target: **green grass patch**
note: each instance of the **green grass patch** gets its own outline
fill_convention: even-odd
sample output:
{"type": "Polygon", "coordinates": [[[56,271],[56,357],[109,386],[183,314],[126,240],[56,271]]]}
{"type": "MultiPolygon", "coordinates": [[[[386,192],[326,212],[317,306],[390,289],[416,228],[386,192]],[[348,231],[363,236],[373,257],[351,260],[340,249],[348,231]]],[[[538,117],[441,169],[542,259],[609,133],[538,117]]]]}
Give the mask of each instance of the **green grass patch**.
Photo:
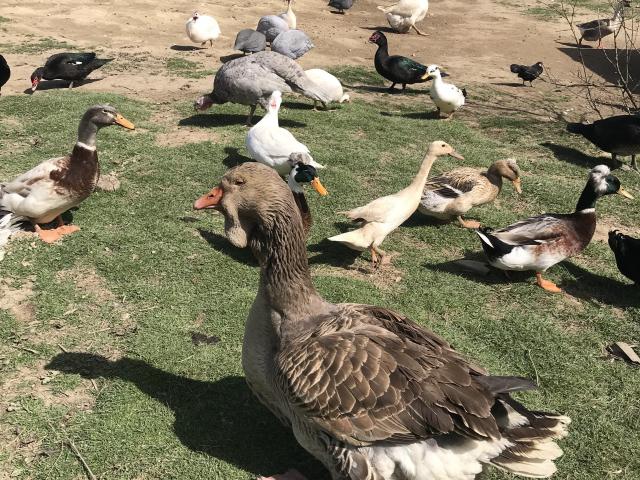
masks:
{"type": "Polygon", "coordinates": [[[49,37],[37,39],[29,38],[19,43],[6,43],[0,44],[0,49],[8,53],[17,54],[34,54],[51,51],[52,50],[75,50],[76,47],[64,41],[60,41],[49,37]]]}
{"type": "Polygon", "coordinates": [[[166,69],[171,73],[177,76],[188,78],[194,78],[194,79],[207,77],[212,75],[216,72],[212,70],[203,69],[203,66],[199,63],[180,58],[168,58],[166,64],[166,69]]]}
{"type": "MultiPolygon", "coordinates": [[[[21,478],[71,480],[84,475],[77,459],[65,444],[71,439],[99,479],[161,478],[246,480],[296,467],[313,480],[327,480],[326,473],[250,393],[243,379],[240,354],[245,320],[258,288],[258,268],[248,251],[235,249],[222,236],[222,216],[192,210],[193,200],[216,184],[227,168],[245,159],[246,106],[229,104],[214,107],[203,115],[192,112],[189,98],[176,105],[159,106],[120,96],[62,89],[0,98],[0,133],[13,149],[0,149],[0,180],[9,179],[47,158],[67,153],[75,141],[78,120],[89,105],[109,102],[137,125],[135,132],[109,126],[98,133],[98,149],[103,173],[116,172],[123,185],[116,193],[97,192],[67,216],[82,230],[49,247],[29,238],[11,242],[0,276],[13,292],[31,281],[31,292],[17,302],[21,309],[0,310],[0,380],[4,391],[0,416],[0,468],[21,478]],[[217,345],[194,345],[192,331],[221,338],[217,345]],[[157,143],[159,135],[175,141],[157,143]]],[[[438,121],[425,114],[432,105],[371,96],[330,112],[314,112],[308,99],[286,96],[279,122],[310,148],[315,159],[328,167],[320,172],[330,196],[307,194],[315,220],[307,246],[316,286],[329,301],[377,304],[398,310],[441,335],[495,374],[540,377],[541,389],[517,396],[531,408],[562,412],[574,418],[569,438],[560,442],[565,454],[558,463],[558,478],[584,479],[609,478],[635,480],[640,467],[639,371],[602,358],[602,347],[615,341],[640,342],[638,290],[619,274],[607,245],[595,241],[579,256],[550,269],[547,276],[567,290],[567,295],[551,295],[534,286],[532,276],[515,274],[510,282],[497,272],[481,277],[456,268],[453,261],[482,251],[476,235],[453,224],[433,225],[417,215],[387,238],[382,248],[395,253],[393,280],[343,267],[348,251],[323,245],[322,240],[341,231],[342,219],[335,214],[405,187],[416,173],[428,142],[442,139],[454,146],[467,160],[440,158],[433,168],[434,174],[459,166],[486,167],[499,158],[515,157],[524,173],[522,197],[507,184],[497,203],[473,210],[468,216],[495,228],[532,214],[572,211],[590,167],[603,161],[588,142],[564,132],[563,125],[527,117],[525,113],[475,116],[472,104],[453,121],[438,121]]],[[[640,208],[614,195],[598,202],[599,217],[623,230],[640,224],[640,208]]],[[[371,71],[347,68],[334,71],[343,81],[379,86],[371,71]]],[[[633,193],[639,193],[637,174],[618,170],[616,174],[633,193]]],[[[506,480],[513,477],[489,468],[483,479],[506,480]]],[[[172,63],[177,70],[199,69],[198,65],[172,63]]],[[[366,253],[355,265],[367,269],[366,253]]]]}

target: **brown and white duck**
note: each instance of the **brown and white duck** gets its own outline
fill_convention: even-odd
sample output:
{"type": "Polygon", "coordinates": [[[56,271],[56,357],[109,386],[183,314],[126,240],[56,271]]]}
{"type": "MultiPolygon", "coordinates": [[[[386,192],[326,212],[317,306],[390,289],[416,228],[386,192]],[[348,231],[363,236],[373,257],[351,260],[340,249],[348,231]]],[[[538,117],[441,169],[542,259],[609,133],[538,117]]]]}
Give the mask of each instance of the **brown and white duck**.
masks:
{"type": "Polygon", "coordinates": [[[61,214],[81,203],[92,193],[99,178],[99,166],[96,148],[96,136],[99,129],[111,125],[119,125],[128,129],[134,129],[134,125],[117,112],[114,107],[107,105],[98,105],[89,108],[81,119],[78,130],[78,140],[71,153],[67,156],[49,159],[11,181],[5,184],[0,184],[0,211],[5,211],[27,219],[32,222],[40,238],[47,243],[53,243],[65,235],[78,231],[80,227],[64,225],[61,214]],[[57,219],[59,228],[44,230],[38,225],[49,223],[57,219]]]}
{"type": "MultiPolygon", "coordinates": [[[[402,315],[386,308],[356,304],[335,304],[321,297],[314,287],[309,270],[302,222],[289,188],[273,169],[257,163],[246,163],[227,171],[218,186],[195,202],[196,209],[216,209],[225,216],[225,236],[239,248],[250,246],[261,267],[258,291],[246,323],[242,356],[243,368],[249,385],[258,398],[292,430],[299,443],[325,465],[334,480],[473,480],[487,463],[523,476],[542,478],[552,475],[556,469],[553,461],[563,453],[554,440],[566,436],[569,417],[529,410],[511,397],[510,393],[535,388],[534,382],[518,377],[493,377],[455,351],[445,340],[402,315]]],[[[291,471],[276,478],[291,480],[302,475],[291,471]]]]}

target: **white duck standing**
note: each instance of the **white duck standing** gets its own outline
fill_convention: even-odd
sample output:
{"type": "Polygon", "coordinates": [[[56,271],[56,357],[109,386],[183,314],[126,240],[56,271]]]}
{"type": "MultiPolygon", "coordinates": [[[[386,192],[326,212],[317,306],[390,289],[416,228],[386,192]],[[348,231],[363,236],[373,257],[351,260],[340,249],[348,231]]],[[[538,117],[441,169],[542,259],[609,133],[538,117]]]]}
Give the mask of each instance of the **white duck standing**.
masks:
{"type": "MultiPolygon", "coordinates": [[[[246,146],[251,158],[262,164],[272,167],[284,178],[291,170],[289,159],[292,153],[310,153],[308,147],[300,142],[287,130],[279,126],[278,114],[282,99],[281,91],[276,90],[270,96],[265,116],[254,126],[249,130],[246,140],[246,146]]],[[[325,168],[310,158],[308,164],[316,168],[325,168]]]]}
{"type": "Polygon", "coordinates": [[[400,1],[388,7],[378,6],[377,8],[385,13],[388,22],[392,29],[399,33],[407,33],[412,28],[420,35],[427,35],[419,30],[415,24],[424,19],[427,14],[429,6],[428,0],[400,0],[400,1]]]}
{"type": "MultiPolygon", "coordinates": [[[[305,71],[306,76],[310,79],[327,94],[329,101],[341,103],[346,102],[350,102],[350,96],[346,92],[345,94],[341,83],[335,76],[324,70],[316,68],[317,69],[310,69],[305,71]]],[[[314,100],[314,108],[315,110],[318,101],[314,100]]]]}
{"type": "Polygon", "coordinates": [[[297,18],[293,10],[293,6],[294,0],[286,0],[287,6],[287,10],[278,16],[283,19],[287,22],[290,29],[297,29],[297,18]]]}
{"type": "Polygon", "coordinates": [[[213,40],[216,40],[220,35],[221,31],[217,22],[213,17],[206,15],[202,15],[195,11],[192,16],[186,23],[186,32],[191,41],[195,43],[200,43],[203,47],[208,42],[213,46],[213,40]]]}
{"type": "Polygon", "coordinates": [[[434,162],[439,156],[448,155],[458,159],[465,160],[451,146],[442,141],[431,142],[417,174],[409,186],[397,193],[376,199],[366,205],[343,213],[352,221],[362,221],[362,226],[358,229],[328,238],[328,240],[342,243],[354,250],[363,251],[368,249],[371,253],[373,266],[377,268],[382,264],[385,253],[379,247],[386,237],[409,218],[418,208],[427,177],[434,162]]]}
{"type": "Polygon", "coordinates": [[[433,83],[430,89],[430,96],[437,108],[439,114],[445,114],[447,119],[452,118],[453,113],[464,105],[467,94],[465,89],[460,89],[454,85],[443,81],[441,76],[446,75],[437,65],[431,65],[427,67],[427,72],[422,78],[428,80],[433,79],[433,83]]]}

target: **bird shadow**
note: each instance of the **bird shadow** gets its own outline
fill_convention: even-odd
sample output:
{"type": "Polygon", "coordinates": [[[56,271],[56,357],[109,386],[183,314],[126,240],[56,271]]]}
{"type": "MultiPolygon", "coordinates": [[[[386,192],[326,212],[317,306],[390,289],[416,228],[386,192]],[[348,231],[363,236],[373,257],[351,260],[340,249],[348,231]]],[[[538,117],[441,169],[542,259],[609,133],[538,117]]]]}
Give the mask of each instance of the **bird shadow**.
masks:
{"type": "Polygon", "coordinates": [[[344,86],[352,90],[367,93],[385,93],[391,95],[399,95],[414,96],[423,95],[429,91],[427,90],[422,90],[414,89],[407,87],[404,92],[399,88],[394,88],[394,91],[389,90],[389,87],[383,86],[357,85],[346,85],[344,86]]]}
{"type": "Polygon", "coordinates": [[[142,360],[125,357],[112,361],[102,356],[83,352],[66,352],[57,355],[46,365],[47,369],[81,376],[86,379],[104,378],[132,383],[141,391],[158,402],[157,422],[167,418],[158,411],[167,406],[173,411],[173,428],[176,436],[184,446],[192,451],[212,456],[254,474],[281,472],[291,467],[310,474],[309,478],[328,479],[322,466],[318,463],[298,445],[288,429],[282,426],[270,412],[256,400],[247,386],[244,378],[239,376],[227,376],[214,381],[196,380],[159,369],[142,360]]]}
{"type": "Polygon", "coordinates": [[[636,308],[640,307],[640,291],[637,286],[630,283],[624,283],[613,278],[597,274],[589,271],[571,262],[566,261],[561,264],[575,279],[569,283],[559,285],[567,294],[593,304],[600,303],[625,308],[636,308]]]}
{"type": "Polygon", "coordinates": [[[171,50],[178,51],[186,52],[193,51],[205,50],[208,48],[204,47],[200,47],[192,45],[172,45],[169,47],[171,50]]]}
{"type": "MultiPolygon", "coordinates": [[[[317,254],[309,257],[309,264],[314,265],[321,264],[346,268],[353,265],[362,252],[353,250],[338,242],[332,242],[325,238],[319,242],[308,246],[308,251],[317,254]]],[[[354,226],[350,225],[351,229],[354,226]]]]}
{"type": "MultiPolygon", "coordinates": [[[[183,119],[178,122],[178,126],[194,126],[204,128],[238,125],[244,125],[248,116],[240,114],[214,113],[199,113],[183,119]]],[[[307,127],[306,123],[288,119],[279,119],[279,123],[281,127],[300,128],[307,127]]],[[[254,117],[254,125],[259,119],[254,117]]]]}
{"type": "Polygon", "coordinates": [[[591,168],[604,163],[612,169],[620,168],[622,162],[613,160],[613,159],[588,155],[574,148],[556,144],[549,142],[542,142],[540,145],[550,150],[558,160],[570,163],[582,167],[587,167],[591,168]]]}
{"type": "Polygon", "coordinates": [[[329,13],[337,15],[345,15],[345,14],[344,10],[343,12],[337,11],[329,11],[329,13]]]}
{"type": "Polygon", "coordinates": [[[380,31],[384,33],[400,33],[387,26],[361,26],[360,28],[364,30],[375,31],[380,31]]]}
{"type": "Polygon", "coordinates": [[[514,82],[491,82],[492,85],[502,86],[517,87],[526,87],[532,88],[528,86],[530,85],[526,85],[522,83],[514,82]]]}
{"type": "MultiPolygon", "coordinates": [[[[43,91],[55,89],[68,89],[70,82],[65,80],[50,80],[48,81],[43,81],[39,83],[36,91],[43,91]]],[[[75,89],[85,85],[100,81],[103,79],[101,78],[95,78],[91,79],[86,79],[80,82],[76,82],[72,88],[75,89]]],[[[30,87],[23,91],[24,94],[28,94],[30,95],[34,93],[30,87]]]]}
{"type": "Polygon", "coordinates": [[[293,102],[287,101],[289,102],[285,102],[281,105],[286,109],[299,110],[313,110],[313,104],[311,103],[297,102],[293,102]]]}
{"type": "Polygon", "coordinates": [[[253,161],[254,160],[240,153],[239,149],[234,147],[225,147],[224,151],[228,156],[224,159],[223,159],[222,163],[229,168],[231,168],[244,163],[253,161]]]}
{"type": "Polygon", "coordinates": [[[380,115],[387,117],[399,117],[420,120],[437,120],[441,118],[437,110],[429,110],[431,111],[419,112],[411,112],[398,114],[391,112],[380,111],[380,115]]]}
{"type": "Polygon", "coordinates": [[[219,59],[222,63],[226,63],[232,60],[246,56],[242,53],[234,53],[228,55],[220,56],[219,59]]]}
{"type": "Polygon", "coordinates": [[[200,235],[212,248],[225,255],[231,258],[236,262],[251,266],[258,266],[258,264],[254,257],[248,249],[243,249],[233,246],[226,237],[200,228],[196,229],[200,235]]]}

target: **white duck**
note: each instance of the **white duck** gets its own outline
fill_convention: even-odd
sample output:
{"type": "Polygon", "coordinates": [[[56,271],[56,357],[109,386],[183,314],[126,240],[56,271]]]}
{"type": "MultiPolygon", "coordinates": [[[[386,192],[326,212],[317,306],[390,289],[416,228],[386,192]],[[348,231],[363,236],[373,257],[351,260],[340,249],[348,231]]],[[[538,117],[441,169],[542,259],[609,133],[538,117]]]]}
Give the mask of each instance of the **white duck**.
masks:
{"type": "MultiPolygon", "coordinates": [[[[350,96],[344,92],[342,85],[338,79],[327,71],[320,69],[310,69],[305,71],[306,76],[325,92],[330,102],[336,102],[341,103],[346,102],[350,102],[350,96]]],[[[318,102],[314,100],[314,109],[318,102]]]]}
{"type": "Polygon", "coordinates": [[[204,46],[208,40],[211,47],[213,44],[213,40],[217,39],[220,35],[221,31],[217,22],[213,17],[206,15],[202,15],[195,11],[192,16],[186,23],[186,32],[191,41],[195,43],[199,43],[204,46]]]}
{"type": "Polygon", "coordinates": [[[362,207],[345,212],[338,212],[344,214],[353,221],[363,221],[361,228],[331,237],[327,240],[345,243],[348,247],[359,251],[370,250],[374,267],[379,267],[385,255],[379,247],[386,237],[390,233],[407,220],[416,210],[420,202],[424,186],[431,168],[437,157],[447,155],[463,160],[464,158],[449,145],[442,141],[436,141],[431,143],[423,160],[420,169],[410,185],[404,189],[394,194],[379,198],[362,207]]]}
{"type": "Polygon", "coordinates": [[[297,29],[297,19],[292,7],[293,7],[294,0],[286,0],[287,6],[287,10],[279,15],[280,18],[284,19],[287,23],[290,29],[297,29]]]}
{"type": "Polygon", "coordinates": [[[385,13],[388,22],[392,29],[400,33],[406,33],[412,28],[420,35],[427,35],[419,30],[414,24],[424,19],[427,14],[429,5],[427,0],[400,0],[399,2],[387,7],[379,6],[377,8],[385,13]]]}
{"type": "MultiPolygon", "coordinates": [[[[251,158],[262,164],[272,167],[283,177],[289,173],[291,169],[289,158],[292,153],[310,153],[308,147],[300,142],[287,130],[279,126],[278,119],[278,114],[282,99],[281,91],[276,90],[270,96],[265,116],[254,126],[249,130],[246,140],[246,146],[251,158]]],[[[307,163],[316,168],[325,168],[312,159],[307,163]]]]}
{"type": "Polygon", "coordinates": [[[427,67],[427,72],[422,78],[426,80],[434,79],[429,92],[431,98],[438,109],[438,113],[442,113],[446,115],[448,120],[452,117],[453,113],[464,105],[467,94],[465,89],[460,89],[454,85],[443,81],[442,76],[447,74],[441,71],[437,65],[431,65],[427,67]]]}

